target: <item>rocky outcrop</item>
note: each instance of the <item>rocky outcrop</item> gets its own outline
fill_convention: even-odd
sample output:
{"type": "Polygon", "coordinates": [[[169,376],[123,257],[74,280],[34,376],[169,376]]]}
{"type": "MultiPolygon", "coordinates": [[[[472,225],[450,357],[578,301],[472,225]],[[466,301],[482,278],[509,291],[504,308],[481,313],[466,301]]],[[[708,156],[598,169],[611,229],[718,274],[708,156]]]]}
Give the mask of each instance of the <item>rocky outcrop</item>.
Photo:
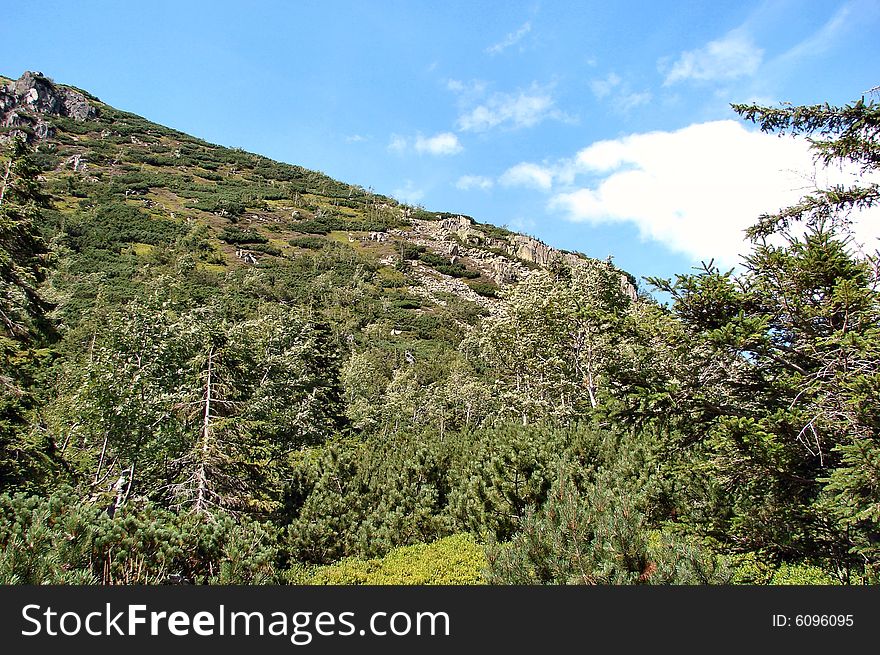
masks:
{"type": "Polygon", "coordinates": [[[418,286],[407,287],[407,291],[415,295],[421,296],[433,303],[444,307],[448,303],[441,297],[444,293],[451,294],[484,307],[491,312],[497,311],[498,302],[493,299],[487,298],[476,293],[466,284],[462,280],[445,276],[431,268],[414,262],[412,266],[411,273],[415,279],[419,282],[418,286]]]}
{"type": "MultiPolygon", "coordinates": [[[[411,219],[412,231],[396,230],[397,235],[417,245],[422,245],[438,253],[465,259],[470,267],[477,270],[500,285],[515,283],[528,275],[530,268],[535,266],[546,267],[562,263],[573,267],[588,260],[584,255],[556,249],[535,238],[524,235],[511,233],[505,236],[491,235],[478,228],[472,219],[464,215],[442,217],[438,220],[411,219]]],[[[621,291],[634,300],[638,292],[629,276],[621,272],[621,291]]]]}
{"type": "Polygon", "coordinates": [[[557,263],[562,262],[573,265],[584,258],[576,254],[555,249],[532,237],[517,234],[512,237],[508,246],[508,252],[516,258],[545,267],[557,263]]]}
{"type": "Polygon", "coordinates": [[[54,127],[45,117],[50,116],[63,116],[78,121],[84,121],[97,116],[98,111],[83,94],[65,87],[58,86],[39,72],[26,71],[19,79],[0,88],[0,126],[7,128],[4,135],[7,139],[11,134],[22,133],[28,138],[44,139],[54,137],[54,127]]]}

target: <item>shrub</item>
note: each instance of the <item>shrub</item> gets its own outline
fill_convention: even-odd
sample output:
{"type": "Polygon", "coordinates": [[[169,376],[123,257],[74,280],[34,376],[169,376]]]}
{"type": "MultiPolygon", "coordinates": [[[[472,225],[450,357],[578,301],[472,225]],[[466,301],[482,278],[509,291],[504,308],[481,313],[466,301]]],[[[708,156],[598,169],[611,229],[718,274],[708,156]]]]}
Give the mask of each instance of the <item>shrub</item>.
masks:
{"type": "Polygon", "coordinates": [[[273,245],[266,243],[255,243],[248,246],[249,249],[255,252],[259,252],[270,255],[278,257],[282,256],[282,251],[277,247],[273,245]]]}
{"type": "Polygon", "coordinates": [[[472,282],[468,285],[474,292],[482,296],[492,298],[497,298],[498,288],[496,284],[480,282],[472,282]]]}
{"type": "Polygon", "coordinates": [[[775,572],[769,582],[770,585],[834,585],[838,583],[828,572],[817,566],[804,563],[783,563],[775,572]]]}
{"type": "Polygon", "coordinates": [[[315,234],[324,235],[329,234],[332,228],[325,222],[317,219],[313,220],[303,220],[295,222],[291,227],[293,230],[307,234],[315,234]]]}
{"type": "Polygon", "coordinates": [[[396,548],[380,559],[365,560],[358,558],[348,558],[336,564],[318,568],[308,582],[319,585],[472,585],[482,583],[482,572],[487,563],[483,550],[470,534],[456,534],[429,544],[420,544],[396,548]]]}
{"type": "Polygon", "coordinates": [[[104,503],[85,501],[71,487],[61,487],[47,498],[22,494],[0,496],[0,584],[157,584],[178,582],[236,584],[272,583],[277,580],[274,563],[278,556],[275,532],[263,524],[218,513],[210,517],[192,514],[177,514],[145,501],[127,503],[112,517],[106,512],[104,503]]]}
{"type": "Polygon", "coordinates": [[[424,252],[419,255],[419,259],[439,272],[453,277],[464,278],[477,278],[481,275],[479,273],[468,269],[459,262],[454,263],[448,258],[429,252],[424,252]]]}
{"type": "Polygon", "coordinates": [[[611,479],[589,486],[583,491],[562,471],[544,506],[536,510],[528,508],[521,529],[508,544],[494,547],[490,555],[489,584],[726,584],[730,577],[725,561],[697,544],[649,528],[647,519],[638,506],[640,499],[626,491],[612,488],[611,479]]]}
{"type": "Polygon", "coordinates": [[[77,217],[67,222],[66,235],[70,246],[77,250],[89,247],[116,249],[123,243],[144,243],[152,245],[168,244],[174,242],[176,238],[186,231],[185,227],[171,220],[153,217],[136,207],[115,201],[99,205],[93,217],[83,221],[77,217]]]}
{"type": "Polygon", "coordinates": [[[324,248],[327,244],[327,240],[316,236],[304,236],[302,237],[297,237],[290,240],[289,243],[292,246],[306,249],[317,250],[324,248]]]}
{"type": "Polygon", "coordinates": [[[401,243],[400,250],[403,260],[419,260],[423,253],[426,253],[426,247],[424,246],[407,243],[401,243]]]}
{"type": "Polygon", "coordinates": [[[255,231],[249,230],[245,230],[234,228],[225,228],[219,238],[227,243],[236,244],[263,244],[268,243],[268,239],[255,231]]]}

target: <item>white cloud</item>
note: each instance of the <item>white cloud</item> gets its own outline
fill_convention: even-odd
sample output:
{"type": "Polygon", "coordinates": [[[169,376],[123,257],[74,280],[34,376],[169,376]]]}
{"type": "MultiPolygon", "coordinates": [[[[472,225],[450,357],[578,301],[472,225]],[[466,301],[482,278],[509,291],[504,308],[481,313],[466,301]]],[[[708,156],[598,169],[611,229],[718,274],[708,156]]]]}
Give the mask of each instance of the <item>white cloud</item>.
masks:
{"type": "Polygon", "coordinates": [[[487,177],[475,175],[466,175],[460,177],[457,181],[455,185],[458,189],[465,190],[475,189],[486,190],[490,189],[495,185],[492,179],[487,177]]]}
{"type": "Polygon", "coordinates": [[[552,186],[554,174],[552,170],[532,163],[527,163],[523,162],[508,169],[499,179],[500,183],[505,186],[522,186],[535,188],[543,190],[549,190],[552,186]]]}
{"type": "Polygon", "coordinates": [[[522,217],[518,217],[509,221],[509,223],[505,226],[515,231],[526,234],[530,233],[537,225],[536,221],[530,218],[522,217]]]}
{"type": "MultiPolygon", "coordinates": [[[[549,204],[551,210],[564,212],[569,220],[593,223],[634,223],[644,238],[658,241],[697,260],[715,259],[726,265],[737,265],[740,255],[749,249],[743,233],[761,214],[773,212],[795,203],[817,183],[821,186],[852,179],[848,173],[835,169],[816,171],[808,145],[803,139],[781,138],[756,131],[749,131],[738,122],[726,120],[692,125],[676,131],[636,134],[615,140],[597,142],[579,152],[571,165],[579,174],[591,178],[588,186],[554,195],[549,204]]],[[[876,215],[872,230],[866,216],[856,233],[862,241],[878,234],[876,215]]]]}
{"type": "Polygon", "coordinates": [[[533,85],[529,91],[520,91],[516,93],[495,93],[484,102],[460,116],[457,122],[459,128],[464,131],[482,132],[500,126],[507,126],[514,129],[534,126],[548,119],[565,120],[565,116],[555,106],[555,102],[550,93],[533,85]]]}
{"type": "MultiPolygon", "coordinates": [[[[627,154],[627,140],[606,140],[597,142],[579,152],[575,158],[576,165],[588,171],[602,172],[614,170],[620,166],[627,154]]],[[[636,137],[628,137],[632,139],[636,137]]]]}
{"type": "Polygon", "coordinates": [[[390,138],[389,143],[387,147],[388,150],[394,152],[401,153],[405,152],[408,146],[408,142],[406,138],[400,135],[392,134],[390,138]]]}
{"type": "Polygon", "coordinates": [[[616,101],[616,108],[625,113],[635,108],[649,103],[653,97],[649,91],[642,92],[637,92],[623,93],[617,96],[616,101]]]}
{"type": "Polygon", "coordinates": [[[404,154],[411,149],[420,154],[427,154],[437,156],[445,156],[457,154],[462,151],[463,147],[454,133],[446,132],[427,137],[417,133],[416,137],[410,138],[397,134],[392,134],[387,149],[398,154],[404,154]]]}
{"type": "Polygon", "coordinates": [[[349,136],[345,137],[345,141],[348,143],[356,143],[363,142],[367,140],[367,138],[359,134],[349,135],[349,136]]]}
{"type": "Polygon", "coordinates": [[[590,83],[591,91],[598,100],[608,99],[613,104],[613,108],[620,112],[625,113],[639,106],[649,103],[653,96],[649,91],[637,92],[633,91],[629,83],[612,71],[603,78],[593,79],[590,83]]]}
{"type": "Polygon", "coordinates": [[[526,21],[517,31],[510,33],[501,41],[485,49],[489,55],[496,55],[501,53],[508,48],[516,44],[524,38],[531,30],[531,23],[526,21]]]}
{"type": "Polygon", "coordinates": [[[682,53],[672,65],[665,78],[664,85],[667,86],[684,80],[709,81],[722,81],[752,75],[756,72],[763,59],[763,50],[756,45],[750,36],[743,29],[737,29],[730,32],[720,39],[707,43],[704,47],[682,53]]]}
{"type": "Polygon", "coordinates": [[[414,142],[414,147],[417,153],[424,153],[441,156],[453,155],[461,152],[463,148],[456,135],[450,132],[445,132],[429,137],[423,137],[420,133],[416,138],[414,142]]]}
{"type": "Polygon", "coordinates": [[[403,187],[394,190],[391,195],[399,201],[408,204],[417,204],[424,196],[424,191],[415,187],[414,183],[410,180],[406,180],[403,187]]]}
{"type": "Polygon", "coordinates": [[[459,93],[465,90],[465,86],[463,82],[459,80],[453,79],[449,79],[447,82],[447,89],[456,93],[459,93]]]}
{"type": "Polygon", "coordinates": [[[485,92],[487,85],[486,81],[478,80],[472,80],[468,82],[464,82],[456,79],[448,79],[446,83],[446,89],[460,96],[462,100],[472,102],[477,98],[481,97],[485,92]]]}
{"type": "Polygon", "coordinates": [[[621,84],[622,80],[615,72],[610,72],[605,78],[595,79],[590,82],[590,87],[593,93],[598,99],[602,99],[608,96],[612,91],[615,88],[621,84]]]}

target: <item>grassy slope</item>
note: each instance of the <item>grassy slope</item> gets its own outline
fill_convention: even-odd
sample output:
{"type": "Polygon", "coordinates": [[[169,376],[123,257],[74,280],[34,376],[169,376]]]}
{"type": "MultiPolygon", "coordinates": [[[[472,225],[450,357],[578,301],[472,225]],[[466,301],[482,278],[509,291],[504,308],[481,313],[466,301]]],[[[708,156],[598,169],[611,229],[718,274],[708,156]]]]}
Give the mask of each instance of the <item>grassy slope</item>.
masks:
{"type": "MultiPolygon", "coordinates": [[[[473,324],[485,310],[461,298],[444,306],[406,291],[421,282],[392,264],[402,234],[384,241],[369,240],[370,232],[407,229],[410,217],[435,218],[434,214],[402,205],[391,199],[298,166],[284,164],[240,150],[217,146],[113,108],[89,96],[101,114],[87,123],[54,116],[55,138],[38,144],[36,154],[52,202],[43,227],[46,238],[54,241],[59,271],[53,282],[66,324],[72,325],[93,306],[99,296],[119,303],[137,294],[140,288],[158,275],[179,275],[181,257],[187,257],[194,269],[188,275],[195,294],[210,295],[210,289],[236,289],[257,270],[263,284],[259,299],[292,302],[320,309],[342,338],[363,340],[365,331],[387,337],[394,328],[399,349],[411,348],[414,342],[457,342],[464,324],[473,324]]],[[[474,280],[485,285],[492,282],[482,277],[474,280]]]]}

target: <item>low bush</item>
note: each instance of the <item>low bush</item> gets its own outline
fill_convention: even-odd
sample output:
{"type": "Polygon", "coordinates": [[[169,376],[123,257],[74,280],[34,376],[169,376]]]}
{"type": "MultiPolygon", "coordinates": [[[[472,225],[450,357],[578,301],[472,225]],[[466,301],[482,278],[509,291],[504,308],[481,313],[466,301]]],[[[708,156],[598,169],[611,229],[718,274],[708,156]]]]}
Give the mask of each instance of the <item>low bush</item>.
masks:
{"type": "Polygon", "coordinates": [[[345,559],[336,564],[318,568],[308,582],[318,585],[473,585],[482,583],[482,573],[487,564],[483,549],[470,534],[456,534],[429,544],[420,544],[396,548],[382,558],[366,560],[354,557],[345,559]]]}

